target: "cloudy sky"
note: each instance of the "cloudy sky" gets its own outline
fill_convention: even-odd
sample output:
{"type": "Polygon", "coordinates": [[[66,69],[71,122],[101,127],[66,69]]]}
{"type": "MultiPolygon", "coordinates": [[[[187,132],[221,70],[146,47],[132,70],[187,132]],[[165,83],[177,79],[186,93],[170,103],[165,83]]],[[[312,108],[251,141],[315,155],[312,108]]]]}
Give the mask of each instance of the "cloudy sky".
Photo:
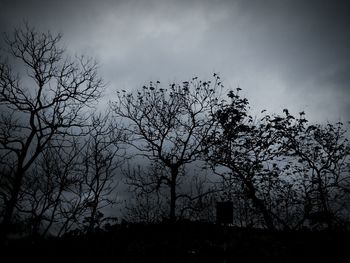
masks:
{"type": "Polygon", "coordinates": [[[63,42],[69,52],[87,54],[94,57],[99,61],[101,74],[108,84],[108,90],[110,94],[117,89],[131,89],[136,88],[152,80],[159,80],[165,85],[174,81],[183,81],[195,76],[208,79],[215,72],[219,72],[227,88],[235,88],[239,85],[250,102],[252,107],[258,111],[265,108],[272,112],[281,112],[283,108],[288,108],[295,114],[304,109],[310,119],[318,121],[350,121],[350,5],[349,1],[295,0],[254,0],[170,1],[96,0],[78,1],[0,0],[0,32],[10,31],[25,19],[40,30],[49,30],[63,33],[63,42]]]}

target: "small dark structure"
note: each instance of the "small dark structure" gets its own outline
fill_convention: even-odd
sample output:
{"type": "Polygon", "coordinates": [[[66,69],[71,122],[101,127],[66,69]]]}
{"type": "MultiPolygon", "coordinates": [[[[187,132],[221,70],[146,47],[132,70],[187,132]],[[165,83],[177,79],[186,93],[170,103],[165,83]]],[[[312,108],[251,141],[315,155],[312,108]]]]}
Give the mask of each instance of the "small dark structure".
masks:
{"type": "Polygon", "coordinates": [[[222,202],[217,202],[216,205],[216,220],[217,224],[233,224],[233,202],[231,201],[226,201],[222,202]]]}

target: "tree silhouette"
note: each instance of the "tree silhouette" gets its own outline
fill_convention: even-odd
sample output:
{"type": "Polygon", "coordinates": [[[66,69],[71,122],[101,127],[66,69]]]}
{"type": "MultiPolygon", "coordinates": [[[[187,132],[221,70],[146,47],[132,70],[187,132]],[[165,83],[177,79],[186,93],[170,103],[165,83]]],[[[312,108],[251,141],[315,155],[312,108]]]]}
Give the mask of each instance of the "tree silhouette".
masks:
{"type": "Polygon", "coordinates": [[[170,192],[170,206],[169,217],[173,222],[176,218],[176,202],[178,198],[176,189],[179,175],[184,166],[197,160],[204,151],[210,146],[204,143],[207,136],[215,129],[215,121],[209,117],[215,110],[219,102],[217,95],[221,86],[219,77],[215,74],[213,83],[209,81],[204,82],[195,78],[190,81],[186,81],[179,84],[171,84],[168,89],[159,87],[159,82],[152,83],[133,93],[126,93],[125,91],[119,92],[117,101],[112,104],[113,109],[116,115],[124,119],[126,124],[125,129],[130,133],[132,144],[139,152],[142,155],[153,161],[162,163],[170,172],[165,175],[161,174],[156,180],[155,185],[168,185],[170,192]]]}
{"type": "Polygon", "coordinates": [[[301,223],[306,219],[314,218],[314,215],[322,215],[323,221],[327,221],[327,227],[332,228],[347,208],[346,203],[349,197],[349,191],[350,179],[349,175],[350,161],[350,145],[347,136],[347,132],[342,122],[333,124],[329,123],[325,125],[317,124],[308,124],[305,115],[302,111],[299,118],[293,118],[293,122],[287,123],[279,127],[285,138],[288,154],[294,158],[294,162],[292,168],[294,172],[294,176],[298,177],[299,184],[303,185],[304,193],[303,191],[304,214],[301,223]]]}
{"type": "MultiPolygon", "coordinates": [[[[126,202],[126,211],[125,215],[129,222],[142,222],[153,223],[163,221],[167,216],[167,208],[166,204],[169,200],[167,193],[168,192],[167,185],[159,185],[159,178],[166,177],[168,172],[165,166],[161,163],[157,162],[153,162],[147,168],[139,166],[133,169],[129,166],[124,172],[126,183],[129,187],[128,190],[133,194],[132,199],[126,202]]],[[[214,222],[215,194],[220,191],[208,180],[205,170],[201,169],[199,174],[191,174],[191,176],[185,176],[186,169],[179,174],[179,179],[177,187],[177,220],[204,220],[210,222],[214,222]]]]}
{"type": "Polygon", "coordinates": [[[168,215],[168,210],[166,204],[166,197],[164,193],[167,191],[166,186],[157,184],[161,176],[166,176],[165,166],[158,162],[153,162],[146,168],[139,165],[135,168],[130,167],[130,164],[123,172],[125,179],[128,186],[128,190],[131,194],[131,200],[126,201],[125,208],[124,217],[127,221],[132,222],[155,223],[159,222],[168,215]]]}
{"type": "Polygon", "coordinates": [[[2,161],[11,165],[11,174],[0,174],[5,178],[7,194],[3,194],[4,209],[2,225],[5,232],[11,222],[25,175],[38,157],[50,143],[50,147],[54,144],[52,140],[59,140],[59,137],[73,133],[78,133],[85,124],[87,117],[83,111],[101,96],[102,81],[97,74],[97,65],[89,59],[82,57],[71,59],[64,56],[65,50],[58,46],[62,35],[53,35],[49,32],[41,33],[25,24],[24,28],[15,30],[13,35],[5,37],[6,43],[9,49],[9,59],[0,62],[0,106],[1,110],[0,121],[0,151],[2,161]],[[15,72],[19,65],[24,68],[21,72],[15,72]],[[20,74],[24,72],[28,74],[20,78],[20,74]]]}
{"type": "Polygon", "coordinates": [[[85,196],[85,202],[88,212],[85,218],[87,225],[87,232],[92,233],[102,220],[103,214],[100,210],[106,207],[109,207],[115,203],[116,195],[114,191],[117,185],[116,171],[125,159],[120,158],[122,148],[121,147],[121,142],[125,142],[125,137],[121,129],[116,125],[111,123],[109,112],[105,114],[92,115],[88,135],[87,135],[85,147],[83,151],[82,170],[82,175],[83,185],[82,190],[85,196]]]}
{"type": "Polygon", "coordinates": [[[16,206],[18,213],[20,213],[20,220],[27,220],[27,230],[30,235],[36,236],[40,234],[44,236],[49,233],[53,225],[59,225],[65,220],[60,212],[62,208],[68,202],[73,201],[71,188],[72,190],[79,180],[78,175],[74,172],[78,169],[79,161],[79,157],[83,148],[76,139],[70,137],[70,141],[62,140],[60,145],[56,144],[55,147],[46,147],[43,152],[38,158],[29,171],[26,173],[17,206],[16,206]]]}
{"type": "Polygon", "coordinates": [[[264,224],[268,229],[273,230],[277,227],[275,222],[288,229],[288,225],[280,216],[276,209],[278,206],[277,198],[288,184],[280,177],[282,169],[281,164],[281,154],[284,146],[280,132],[277,128],[285,119],[277,117],[273,118],[268,115],[264,116],[261,120],[256,121],[248,113],[248,100],[239,96],[239,88],[236,92],[230,91],[228,96],[231,100],[230,104],[221,106],[214,116],[220,127],[209,139],[212,146],[207,153],[208,160],[212,165],[214,169],[221,169],[217,173],[223,178],[224,184],[227,188],[222,190],[229,192],[235,190],[227,197],[231,199],[239,198],[243,195],[246,201],[250,201],[255,208],[262,216],[264,224]],[[237,189],[237,185],[241,186],[241,190],[237,189]],[[221,168],[225,167],[226,171],[221,168]]]}

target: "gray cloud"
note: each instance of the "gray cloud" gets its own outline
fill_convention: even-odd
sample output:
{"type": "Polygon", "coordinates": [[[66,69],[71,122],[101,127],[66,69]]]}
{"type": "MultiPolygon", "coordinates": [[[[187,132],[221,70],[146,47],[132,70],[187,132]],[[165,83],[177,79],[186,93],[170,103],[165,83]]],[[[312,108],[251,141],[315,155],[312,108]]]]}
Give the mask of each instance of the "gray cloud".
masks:
{"type": "Polygon", "coordinates": [[[117,88],[135,88],[150,80],[160,79],[166,85],[170,81],[186,79],[193,76],[208,77],[214,72],[220,72],[227,86],[234,88],[239,84],[255,109],[267,108],[272,111],[278,111],[286,107],[295,112],[305,109],[311,118],[318,121],[343,119],[350,120],[349,86],[350,50],[349,5],[344,1],[288,0],[246,1],[242,0],[230,1],[60,1],[38,1],[0,0],[0,31],[9,31],[25,19],[40,29],[49,29],[53,31],[61,31],[64,35],[64,43],[71,52],[82,52],[97,58],[101,65],[101,73],[109,84],[110,91],[117,88]]]}

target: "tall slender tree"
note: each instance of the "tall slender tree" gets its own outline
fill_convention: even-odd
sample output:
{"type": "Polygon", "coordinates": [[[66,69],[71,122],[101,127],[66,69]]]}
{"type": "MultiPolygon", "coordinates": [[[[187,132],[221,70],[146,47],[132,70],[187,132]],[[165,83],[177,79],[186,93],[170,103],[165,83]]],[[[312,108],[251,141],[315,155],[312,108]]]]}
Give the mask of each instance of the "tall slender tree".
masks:
{"type": "Polygon", "coordinates": [[[107,113],[105,114],[96,114],[91,117],[91,123],[88,135],[87,136],[86,146],[83,152],[82,172],[83,184],[83,190],[85,197],[88,210],[85,220],[87,223],[87,232],[90,233],[94,232],[96,227],[100,224],[103,216],[102,209],[115,203],[116,195],[114,191],[117,186],[117,169],[125,159],[120,157],[120,155],[124,156],[121,145],[126,139],[121,129],[116,125],[111,123],[110,115],[107,113]]]}
{"type": "Polygon", "coordinates": [[[61,35],[54,35],[49,32],[41,33],[25,24],[23,28],[16,29],[12,35],[5,38],[8,49],[8,59],[4,59],[4,53],[0,63],[0,148],[1,158],[12,160],[11,174],[1,174],[2,178],[11,176],[5,180],[7,193],[2,195],[4,199],[4,208],[2,225],[6,231],[11,222],[22,186],[24,176],[44,149],[54,140],[65,134],[76,133],[85,125],[87,116],[84,112],[90,106],[99,98],[103,84],[97,73],[97,64],[91,60],[82,56],[72,59],[65,55],[65,50],[60,47],[61,35]],[[15,69],[23,69],[17,73],[15,69]]]}

